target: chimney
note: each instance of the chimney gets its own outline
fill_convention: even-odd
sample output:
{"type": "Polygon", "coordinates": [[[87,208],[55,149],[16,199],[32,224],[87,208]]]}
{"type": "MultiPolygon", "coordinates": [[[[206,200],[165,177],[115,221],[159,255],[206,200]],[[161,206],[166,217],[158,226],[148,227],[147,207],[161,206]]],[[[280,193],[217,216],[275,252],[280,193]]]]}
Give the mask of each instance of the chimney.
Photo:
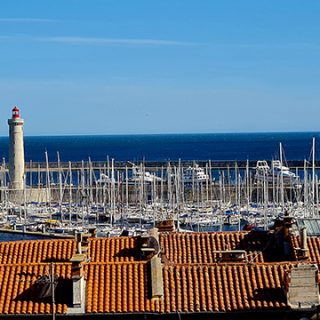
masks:
{"type": "Polygon", "coordinates": [[[82,233],[81,245],[81,249],[82,253],[86,254],[87,255],[88,255],[89,243],[89,238],[91,238],[91,234],[89,233],[82,233]]]}
{"type": "Polygon", "coordinates": [[[300,235],[300,247],[296,248],[294,248],[297,256],[298,261],[299,260],[303,260],[308,259],[309,255],[309,250],[307,242],[307,231],[306,227],[302,227],[299,231],[300,235]]]}
{"type": "Polygon", "coordinates": [[[161,257],[159,256],[160,252],[159,237],[158,229],[156,228],[151,229],[145,234],[141,236],[143,242],[142,243],[141,251],[144,258],[150,260],[151,285],[151,292],[152,298],[159,298],[163,297],[164,293],[163,282],[163,266],[161,262],[161,257]]]}
{"type": "Polygon", "coordinates": [[[157,229],[158,227],[159,232],[173,232],[175,228],[173,219],[169,219],[167,220],[157,221],[156,223],[157,229]]]}
{"type": "Polygon", "coordinates": [[[283,218],[283,225],[284,237],[287,238],[285,237],[289,236],[290,230],[291,230],[293,225],[295,222],[295,218],[293,216],[289,216],[287,212],[283,218]]]}
{"type": "Polygon", "coordinates": [[[85,312],[85,295],[86,285],[84,277],[83,265],[88,261],[87,253],[88,249],[88,239],[90,235],[81,233],[80,231],[75,234],[76,246],[76,254],[74,254],[70,260],[72,264],[71,270],[72,286],[72,305],[68,309],[68,314],[76,314],[85,312]]]}
{"type": "Polygon", "coordinates": [[[96,238],[97,236],[97,234],[96,227],[90,227],[88,230],[89,233],[91,238],[96,238]]]}
{"type": "Polygon", "coordinates": [[[80,232],[76,232],[75,234],[76,246],[76,250],[77,254],[82,254],[82,233],[80,232]]]}
{"type": "Polygon", "coordinates": [[[89,247],[89,238],[92,238],[92,233],[86,233],[76,232],[75,234],[76,246],[76,250],[77,254],[87,254],[89,247]]]}
{"type": "Polygon", "coordinates": [[[307,243],[307,231],[306,227],[302,227],[300,230],[300,243],[301,251],[303,252],[303,256],[306,257],[308,257],[308,251],[309,251],[307,243]]]}
{"type": "Polygon", "coordinates": [[[161,258],[159,256],[155,256],[151,259],[150,263],[151,269],[151,284],[152,298],[159,298],[163,297],[164,293],[163,282],[163,273],[162,271],[163,267],[161,262],[161,258]]]}
{"type": "Polygon", "coordinates": [[[299,264],[295,266],[287,273],[285,281],[285,289],[287,296],[288,305],[293,309],[309,309],[320,304],[319,291],[319,287],[317,279],[318,277],[318,269],[317,265],[313,264],[299,264]]]}
{"type": "Polygon", "coordinates": [[[71,259],[72,267],[71,273],[72,277],[72,307],[67,309],[69,314],[76,313],[84,313],[85,309],[85,289],[86,285],[84,277],[83,268],[83,263],[87,260],[85,254],[78,253],[73,255],[71,259]]]}
{"type": "Polygon", "coordinates": [[[159,254],[160,250],[158,229],[157,228],[153,228],[153,229],[148,230],[148,232],[143,234],[141,237],[142,241],[141,250],[143,257],[147,259],[150,259],[154,256],[159,254]]]}

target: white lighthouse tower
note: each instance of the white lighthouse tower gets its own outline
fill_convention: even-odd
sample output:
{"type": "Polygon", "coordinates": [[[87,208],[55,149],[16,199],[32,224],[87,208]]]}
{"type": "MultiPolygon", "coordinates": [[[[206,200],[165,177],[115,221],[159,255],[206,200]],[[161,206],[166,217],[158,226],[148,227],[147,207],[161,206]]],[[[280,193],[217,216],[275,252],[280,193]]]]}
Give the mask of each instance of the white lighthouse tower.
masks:
{"type": "Polygon", "coordinates": [[[24,141],[23,128],[24,120],[20,118],[19,109],[16,105],[12,110],[12,118],[8,119],[9,129],[9,168],[10,184],[10,188],[14,190],[23,190],[24,186],[25,163],[24,154],[24,141]]]}

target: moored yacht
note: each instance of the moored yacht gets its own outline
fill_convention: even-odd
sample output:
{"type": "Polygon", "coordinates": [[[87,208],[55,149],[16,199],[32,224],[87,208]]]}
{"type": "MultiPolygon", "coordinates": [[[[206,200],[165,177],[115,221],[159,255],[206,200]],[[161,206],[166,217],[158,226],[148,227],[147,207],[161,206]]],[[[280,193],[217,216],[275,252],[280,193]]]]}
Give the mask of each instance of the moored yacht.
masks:
{"type": "Polygon", "coordinates": [[[258,160],[256,166],[256,174],[255,176],[256,180],[260,181],[264,181],[265,180],[269,182],[282,178],[284,183],[295,183],[299,182],[299,176],[298,176],[294,173],[286,166],[282,165],[280,161],[278,160],[273,160],[271,164],[271,169],[266,160],[258,160]]]}
{"type": "Polygon", "coordinates": [[[138,168],[138,167],[134,165],[132,169],[132,176],[129,180],[130,182],[135,183],[150,183],[154,182],[161,181],[161,178],[154,174],[144,170],[143,168],[138,168]]]}
{"type": "Polygon", "coordinates": [[[197,183],[204,182],[208,180],[209,180],[209,175],[206,173],[205,172],[203,168],[199,167],[199,166],[197,163],[196,165],[192,167],[190,165],[184,172],[183,178],[185,183],[197,183]]]}

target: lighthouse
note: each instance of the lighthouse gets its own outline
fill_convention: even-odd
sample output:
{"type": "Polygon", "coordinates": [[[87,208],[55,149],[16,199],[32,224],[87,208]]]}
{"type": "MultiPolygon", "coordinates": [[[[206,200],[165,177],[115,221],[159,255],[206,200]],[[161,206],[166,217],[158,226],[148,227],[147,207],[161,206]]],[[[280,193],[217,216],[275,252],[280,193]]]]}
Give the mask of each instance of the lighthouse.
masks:
{"type": "Polygon", "coordinates": [[[10,188],[14,190],[23,190],[24,186],[25,163],[24,156],[24,141],[23,128],[24,120],[20,118],[20,110],[16,105],[12,110],[12,118],[8,119],[9,129],[9,168],[10,184],[10,188]]]}

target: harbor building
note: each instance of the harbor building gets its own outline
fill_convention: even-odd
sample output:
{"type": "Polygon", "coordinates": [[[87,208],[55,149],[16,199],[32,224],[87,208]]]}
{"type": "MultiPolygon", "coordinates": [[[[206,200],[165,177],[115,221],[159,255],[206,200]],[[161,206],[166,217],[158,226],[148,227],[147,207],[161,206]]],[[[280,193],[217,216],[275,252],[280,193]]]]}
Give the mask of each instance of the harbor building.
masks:
{"type": "Polygon", "coordinates": [[[12,115],[11,119],[8,119],[9,129],[9,170],[10,188],[17,191],[20,191],[24,189],[25,163],[24,154],[24,135],[23,130],[24,120],[20,116],[20,110],[16,105],[12,110],[12,115]]]}

